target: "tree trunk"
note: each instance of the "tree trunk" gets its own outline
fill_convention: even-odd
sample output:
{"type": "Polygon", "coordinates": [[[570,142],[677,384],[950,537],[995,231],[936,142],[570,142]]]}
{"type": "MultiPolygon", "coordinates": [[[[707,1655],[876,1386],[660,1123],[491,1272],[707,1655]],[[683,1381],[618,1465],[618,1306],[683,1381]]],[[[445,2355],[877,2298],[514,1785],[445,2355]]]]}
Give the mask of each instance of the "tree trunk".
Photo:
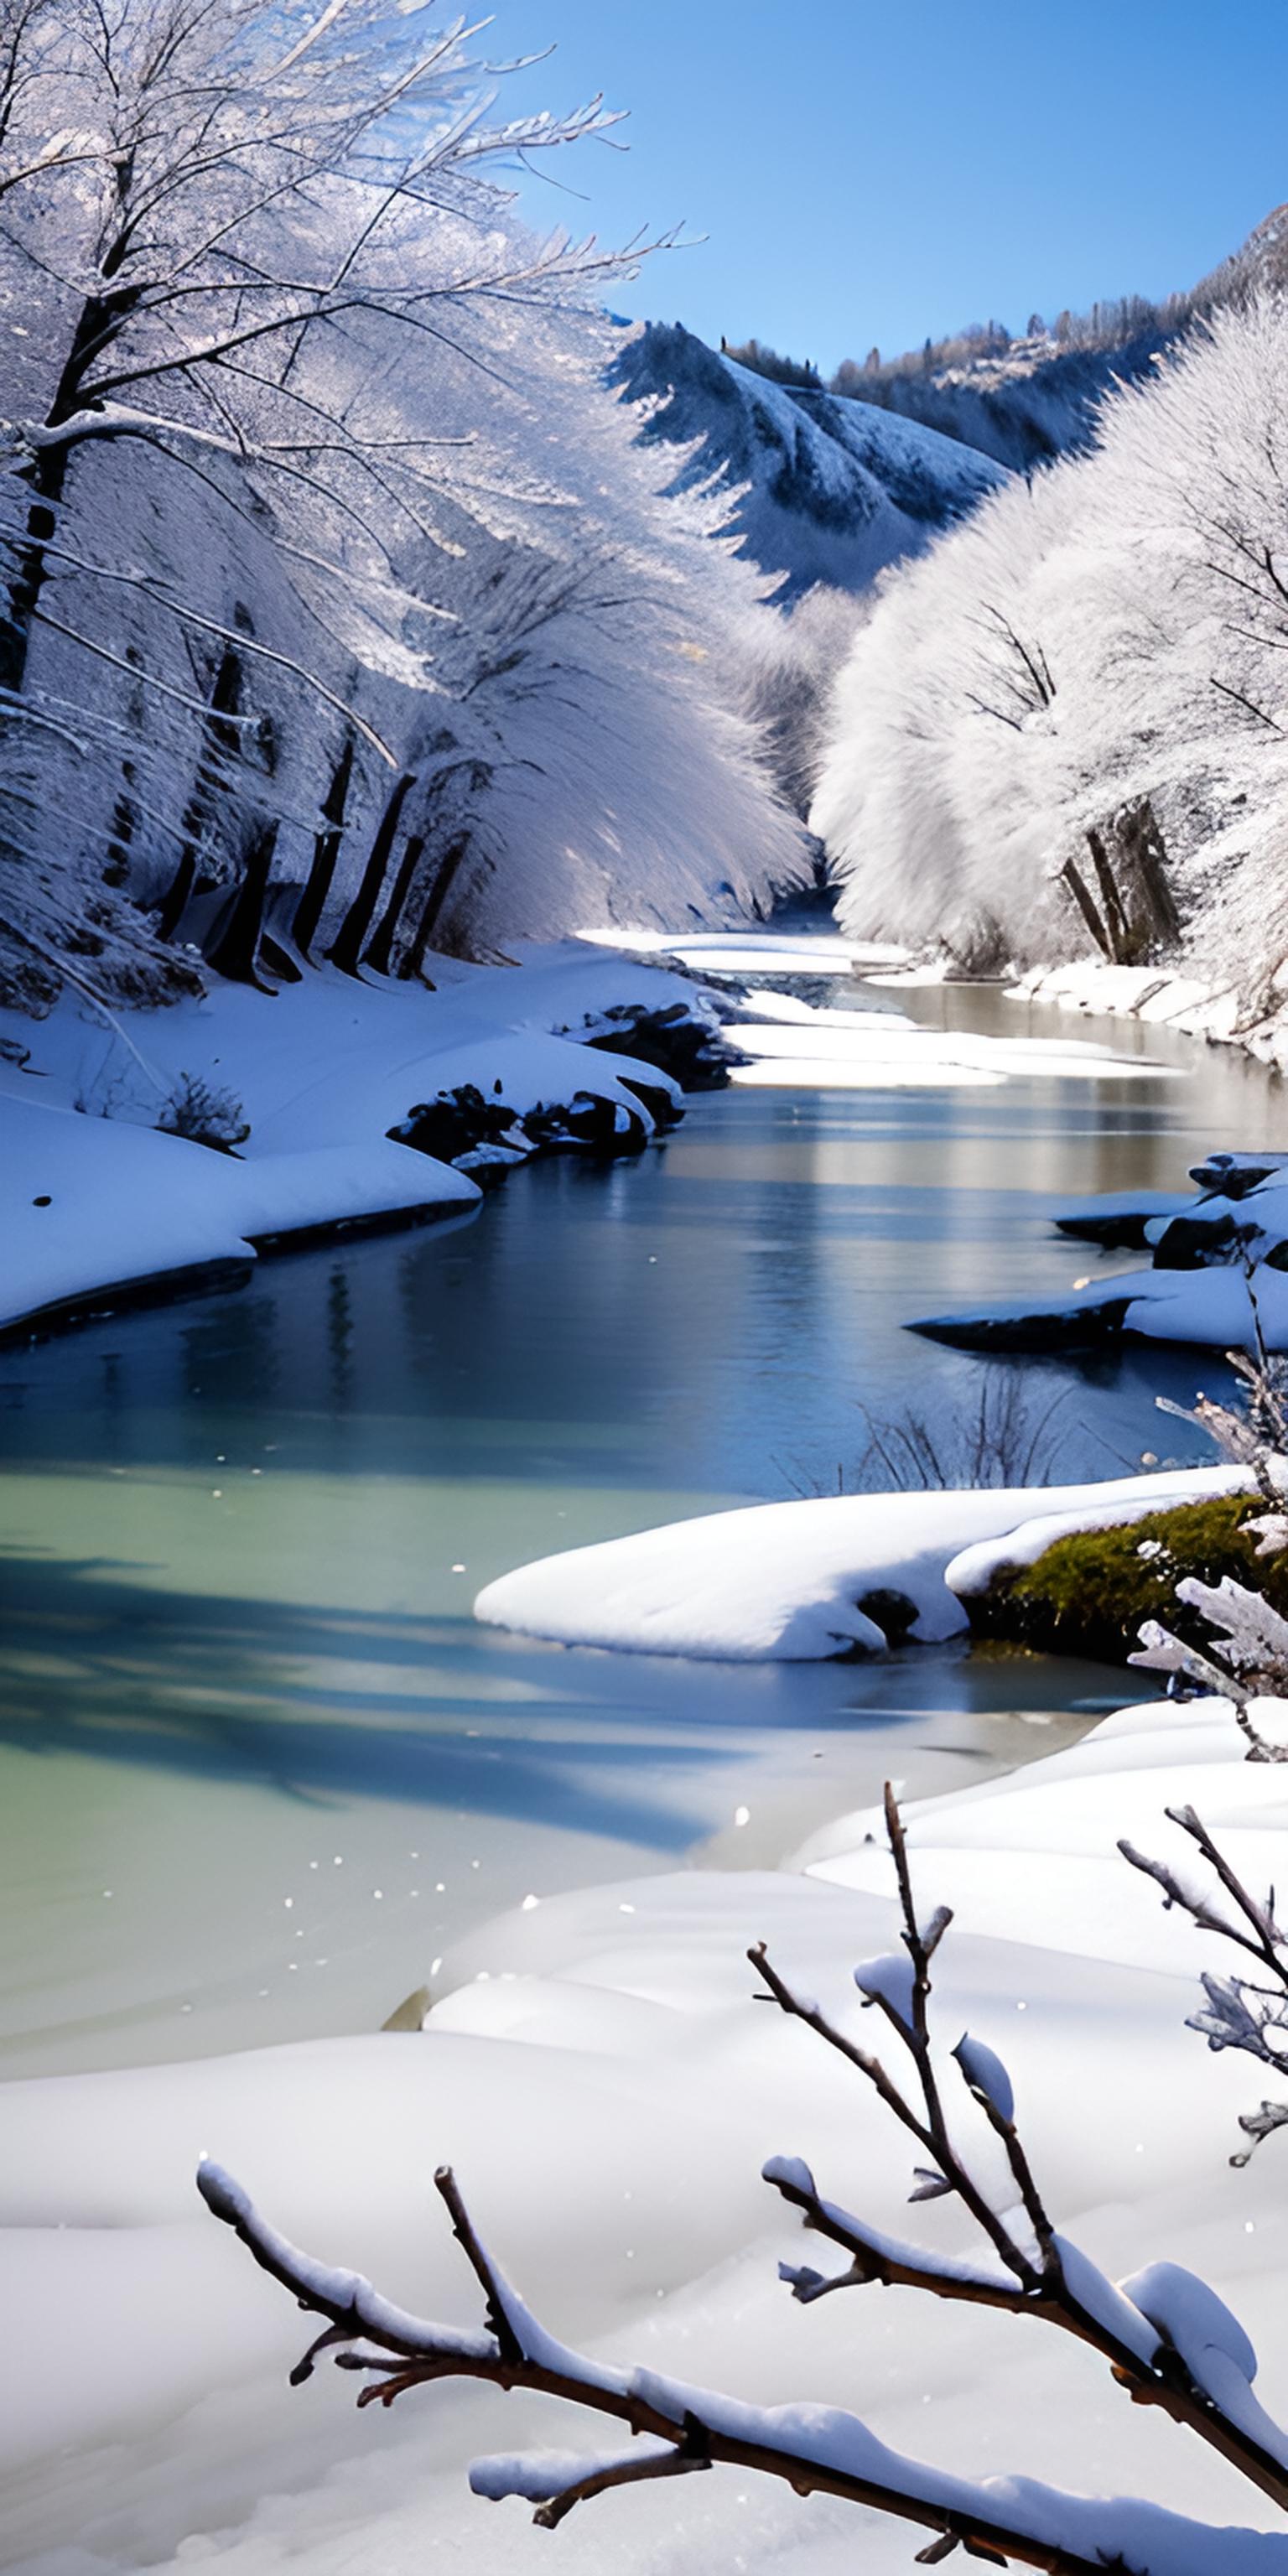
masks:
{"type": "Polygon", "coordinates": [[[385,876],[403,804],[414,782],[412,772],[403,772],[397,780],[386,803],[360,884],[326,956],[342,972],[355,976],[385,876]]]}
{"type": "MultiPolygon", "coordinates": [[[[57,511],[65,492],[70,450],[63,443],[39,448],[19,479],[25,481],[34,496],[28,510],[26,535],[9,582],[5,615],[0,621],[0,689],[19,694],[24,686],[33,625],[49,570],[47,547],[56,533],[57,511]]],[[[141,284],[88,297],[82,305],[52,403],[43,426],[50,431],[66,426],[81,407],[82,389],[104,347],[119,334],[143,291],[141,284]]],[[[114,274],[125,251],[123,241],[103,259],[103,276],[114,274]]],[[[129,182],[124,166],[117,180],[118,197],[129,182]]]]}
{"type": "Polygon", "coordinates": [[[321,920],[334,876],[343,837],[343,825],[355,754],[354,738],[347,735],[320,811],[326,828],[316,836],[309,875],[296,907],[291,934],[298,951],[307,959],[321,920]]]}
{"type": "Polygon", "coordinates": [[[1104,911],[1100,920],[1071,860],[1063,871],[1099,944],[1114,963],[1136,966],[1148,963],[1178,940],[1182,925],[1168,877],[1165,846],[1151,801],[1142,797],[1120,807],[1101,828],[1089,828],[1086,835],[1104,911]]]}
{"type": "Polygon", "coordinates": [[[420,976],[424,957],[440,920],[447,899],[470,848],[470,834],[463,830],[454,837],[443,854],[430,887],[410,955],[404,970],[409,976],[420,976]]]}
{"type": "Polygon", "coordinates": [[[242,659],[232,646],[226,646],[219,662],[203,727],[203,741],[192,792],[182,822],[183,837],[178,865],[161,904],[157,933],[166,941],[174,936],[192,893],[204,834],[211,820],[219,787],[218,752],[236,752],[239,731],[228,719],[237,716],[241,705],[242,659]]]}
{"type": "Polygon", "coordinates": [[[256,973],[256,961],[279,825],[276,819],[262,823],[255,832],[247,853],[243,875],[229,909],[223,915],[205,954],[211,968],[227,979],[247,983],[268,994],[274,990],[256,973]]]}
{"type": "Polygon", "coordinates": [[[1070,857],[1061,869],[1061,875],[1069,887],[1091,936],[1106,959],[1112,955],[1107,932],[1093,898],[1075,861],[1070,857]]]}
{"type": "Polygon", "coordinates": [[[408,840],[390,898],[366,952],[366,963],[374,971],[385,975],[389,974],[396,930],[407,901],[424,846],[423,835],[413,834],[408,840]]]}

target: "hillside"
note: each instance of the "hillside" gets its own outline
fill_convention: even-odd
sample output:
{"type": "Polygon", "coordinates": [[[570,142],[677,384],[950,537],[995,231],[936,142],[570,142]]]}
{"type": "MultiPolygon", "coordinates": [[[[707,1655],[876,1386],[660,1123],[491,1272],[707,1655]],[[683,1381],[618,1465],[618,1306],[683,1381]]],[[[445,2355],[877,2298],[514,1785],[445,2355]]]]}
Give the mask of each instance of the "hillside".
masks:
{"type": "Polygon", "coordinates": [[[1007,479],[995,459],[966,448],[960,440],[860,401],[776,385],[714,351],[678,324],[649,323],[631,337],[613,366],[612,377],[630,403],[652,403],[640,440],[686,447],[671,489],[691,491],[720,470],[729,484],[746,487],[731,520],[746,554],[766,572],[785,575],[784,603],[819,581],[852,591],[864,590],[885,565],[917,551],[1007,479]]]}
{"type": "Polygon", "coordinates": [[[917,425],[1021,472],[1089,443],[1100,406],[1117,383],[1138,383],[1147,377],[1157,354],[1173,342],[1178,327],[1161,322],[1107,348],[1058,348],[1048,340],[1016,340],[1003,357],[988,356],[943,371],[898,373],[866,386],[862,409],[882,409],[908,426],[917,425]]]}

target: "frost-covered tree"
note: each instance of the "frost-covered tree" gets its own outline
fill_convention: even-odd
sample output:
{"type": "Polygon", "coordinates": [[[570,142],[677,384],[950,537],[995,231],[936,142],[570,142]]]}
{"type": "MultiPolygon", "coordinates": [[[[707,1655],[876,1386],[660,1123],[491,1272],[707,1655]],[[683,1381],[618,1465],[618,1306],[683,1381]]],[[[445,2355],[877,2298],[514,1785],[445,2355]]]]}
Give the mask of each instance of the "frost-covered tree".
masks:
{"type": "MultiPolygon", "coordinates": [[[[939,2564],[960,2548],[968,2558],[1069,2576],[1099,2576],[1114,2566],[1140,2576],[1187,2576],[1219,2568],[1237,2576],[1282,2576],[1288,2542],[1282,2534],[1213,2529],[1137,2498],[1095,2499],[1017,2476],[976,2481],[891,2450],[857,2417],[823,2405],[752,2406],[653,2369],[625,2370],[587,2358],[559,2341],[526,2307],[485,2245],[449,2169],[435,2179],[484,2303],[480,2325],[462,2330],[412,2316],[358,2276],[324,2265],[284,2240],[225,2171],[204,2161],[196,2177],[204,2201],[299,2304],[324,2322],[291,2376],[299,2385],[323,2352],[367,2381],[357,2402],[389,2406],[411,2390],[456,2377],[545,2393],[606,2417],[620,2429],[615,2447],[499,2456],[474,2463],[470,2483],[483,2498],[526,2498],[547,2528],[608,2490],[734,2465],[883,2512],[931,2534],[918,2563],[939,2564]]],[[[1255,2397],[1256,2355],[1240,2323],[1202,2280],[1172,2263],[1156,2262],[1116,2284],[1055,2227],[1022,2140],[1011,2077],[991,2045],[968,2031],[945,2053],[934,2007],[933,1962],[953,1918],[943,1906],[924,1917],[915,1898],[902,1819],[890,1788],[885,1812],[900,1904],[900,1948],[857,1965],[853,1981],[890,2048],[796,1990],[759,1945],[748,1955],[765,1997],[839,2055],[905,2132],[916,2156],[910,2200],[952,2199],[970,2219],[982,2250],[964,2259],[893,2238],[827,2197],[798,2157],[771,2157],[764,2178],[816,2237],[839,2251],[841,2269],[780,2265],[782,2279],[801,2303],[880,2283],[1032,2320],[1068,2335],[1098,2357],[1136,2405],[1157,2408],[1228,2461],[1260,2496],[1288,2510],[1288,2439],[1255,2397]]]]}
{"type": "MultiPolygon", "coordinates": [[[[494,122],[462,21],[441,22],[431,0],[392,12],[369,0],[101,0],[9,0],[0,28],[0,308],[14,355],[0,487],[6,594],[0,660],[5,736],[3,902],[8,980],[52,982],[79,950],[111,977],[149,948],[124,896],[149,904],[161,939],[196,940],[225,972],[257,973],[263,922],[277,924],[270,965],[298,972],[284,890],[304,883],[307,938],[356,963],[369,928],[386,963],[404,963],[426,931],[421,895],[461,914],[457,941],[567,922],[583,886],[515,874],[516,906],[489,905],[481,883],[500,862],[476,832],[479,795],[507,771],[568,768],[620,689],[646,702],[654,740],[673,702],[682,745],[670,813],[651,747],[635,763],[652,784],[642,849],[619,872],[640,881],[687,804],[692,828],[660,900],[696,865],[704,889],[724,872],[693,846],[725,802],[749,852],[745,880],[792,871],[793,843],[726,694],[682,660],[685,622],[705,609],[715,630],[744,613],[749,593],[693,523],[671,522],[640,474],[615,491],[630,435],[595,380],[605,352],[595,290],[623,261],[558,235],[536,243],[515,224],[497,167],[596,133],[612,121],[596,102],[568,117],[494,122]],[[520,734],[539,686],[547,691],[542,765],[520,734]],[[664,599],[683,565],[700,567],[691,606],[664,599]]],[[[573,800],[529,865],[570,847],[574,880],[587,821],[573,800]]]]}
{"type": "Polygon", "coordinates": [[[1119,391],[1105,406],[1095,450],[1000,492],[921,560],[888,577],[874,614],[858,637],[834,699],[814,820],[844,876],[843,914],[849,928],[970,947],[981,923],[999,926],[1004,953],[1027,960],[1064,956],[1097,943],[1109,954],[1141,956],[1180,944],[1206,968],[1240,978],[1256,1008],[1288,952],[1281,854],[1288,817],[1288,451],[1282,430],[1288,387],[1288,316],[1279,298],[1217,314],[1156,368],[1149,384],[1119,391]],[[1152,890],[1144,921],[1127,919],[1126,863],[1152,890]]]}

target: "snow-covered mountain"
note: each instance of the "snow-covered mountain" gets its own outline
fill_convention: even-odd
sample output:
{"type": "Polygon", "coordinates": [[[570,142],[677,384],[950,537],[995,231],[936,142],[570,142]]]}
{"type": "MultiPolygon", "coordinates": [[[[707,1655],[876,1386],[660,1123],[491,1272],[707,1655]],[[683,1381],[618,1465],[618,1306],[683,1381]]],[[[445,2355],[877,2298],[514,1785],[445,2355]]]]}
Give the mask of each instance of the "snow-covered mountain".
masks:
{"type": "Polygon", "coordinates": [[[1146,382],[1160,356],[1195,323],[1233,306],[1239,310],[1267,289],[1280,294],[1288,283],[1288,205],[1281,205],[1264,218],[1242,245],[1192,288],[1154,305],[1134,295],[1095,307],[1063,345],[1043,330],[955,363],[906,363],[858,377],[854,390],[861,403],[928,427],[1021,472],[1091,444],[1104,400],[1119,385],[1146,382]]]}
{"type": "Polygon", "coordinates": [[[884,566],[921,548],[1008,478],[998,462],[937,431],[863,402],[770,382],[711,349],[679,324],[648,323],[629,339],[611,373],[629,402],[649,405],[640,438],[684,447],[673,488],[687,491],[721,471],[729,484],[745,487],[732,520],[746,554],[767,573],[784,575],[784,602],[819,582],[853,591],[865,589],[884,566]]]}
{"type": "Polygon", "coordinates": [[[1176,330],[1161,323],[1109,348],[1057,348],[1048,340],[1014,342],[1003,358],[985,358],[937,373],[893,375],[882,384],[880,402],[854,404],[887,420],[963,443],[973,462],[981,454],[1022,473],[1090,443],[1101,405],[1117,383],[1138,383],[1148,376],[1157,355],[1176,338],[1176,330]]]}

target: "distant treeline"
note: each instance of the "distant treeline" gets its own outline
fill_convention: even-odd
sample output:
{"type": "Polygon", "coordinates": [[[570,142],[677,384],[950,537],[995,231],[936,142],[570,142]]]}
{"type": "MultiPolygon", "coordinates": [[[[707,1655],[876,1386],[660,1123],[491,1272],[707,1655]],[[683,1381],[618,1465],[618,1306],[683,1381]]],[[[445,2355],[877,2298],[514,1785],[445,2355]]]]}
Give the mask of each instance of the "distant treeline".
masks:
{"type": "Polygon", "coordinates": [[[1239,288],[1249,282],[1242,255],[1236,255],[1195,288],[1157,301],[1135,294],[1095,301],[1085,314],[1062,309],[1049,324],[1038,311],[1030,315],[1025,332],[1013,335],[1000,320],[976,321],[937,339],[928,336],[920,348],[887,357],[874,345],[862,361],[847,356],[826,383],[812,361],[799,361],[752,336],[743,344],[720,343],[724,354],[767,379],[791,387],[832,393],[882,403],[897,381],[920,377],[940,380],[1012,356],[1031,365],[1056,354],[1110,352],[1149,336],[1164,340],[1177,334],[1198,314],[1238,299],[1239,288]]]}

